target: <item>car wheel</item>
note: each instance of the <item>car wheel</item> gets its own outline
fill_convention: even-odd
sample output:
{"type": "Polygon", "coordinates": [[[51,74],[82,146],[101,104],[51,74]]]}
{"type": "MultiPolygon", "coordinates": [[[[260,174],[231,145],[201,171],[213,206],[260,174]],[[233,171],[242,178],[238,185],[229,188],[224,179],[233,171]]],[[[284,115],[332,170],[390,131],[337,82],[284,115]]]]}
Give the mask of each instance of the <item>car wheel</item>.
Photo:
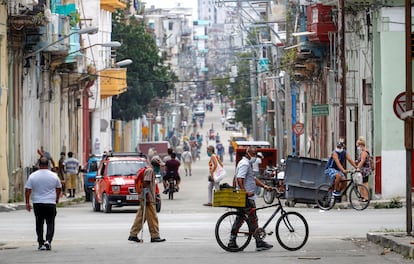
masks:
{"type": "Polygon", "coordinates": [[[109,202],[109,201],[108,197],[106,193],[104,193],[102,199],[103,212],[106,213],[111,213],[112,206],[111,205],[109,202]]]}
{"type": "Polygon", "coordinates": [[[100,203],[97,201],[95,192],[93,192],[92,197],[92,208],[94,212],[99,212],[100,210],[100,203]]]}

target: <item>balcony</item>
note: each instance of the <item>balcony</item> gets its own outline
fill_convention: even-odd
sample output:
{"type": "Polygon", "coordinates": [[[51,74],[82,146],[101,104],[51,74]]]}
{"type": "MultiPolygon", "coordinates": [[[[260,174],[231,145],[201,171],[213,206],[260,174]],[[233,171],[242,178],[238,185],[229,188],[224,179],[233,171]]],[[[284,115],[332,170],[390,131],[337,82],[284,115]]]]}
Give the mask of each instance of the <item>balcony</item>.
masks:
{"type": "Polygon", "coordinates": [[[315,4],[308,7],[307,12],[307,31],[316,33],[308,36],[309,41],[314,42],[325,43],[329,43],[329,32],[337,32],[337,28],[334,22],[335,18],[335,12],[333,11],[334,7],[332,6],[327,6],[320,4],[315,4]]]}
{"type": "Polygon", "coordinates": [[[112,13],[117,9],[125,9],[127,5],[128,0],[101,0],[100,3],[101,9],[103,9],[112,13]]]}
{"type": "Polygon", "coordinates": [[[127,69],[125,68],[108,68],[110,69],[105,69],[100,72],[100,84],[101,89],[100,91],[102,100],[103,99],[104,99],[111,96],[118,95],[126,91],[127,89],[126,77],[127,69]]]}

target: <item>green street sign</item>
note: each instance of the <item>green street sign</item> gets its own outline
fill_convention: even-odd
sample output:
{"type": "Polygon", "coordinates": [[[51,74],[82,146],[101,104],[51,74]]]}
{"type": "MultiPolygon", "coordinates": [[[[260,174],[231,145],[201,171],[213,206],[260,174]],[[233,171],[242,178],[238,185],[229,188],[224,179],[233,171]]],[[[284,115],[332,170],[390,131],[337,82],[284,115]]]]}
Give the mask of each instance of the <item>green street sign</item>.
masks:
{"type": "Polygon", "coordinates": [[[327,104],[320,104],[318,105],[312,105],[312,116],[325,116],[329,115],[329,105],[327,104]]]}

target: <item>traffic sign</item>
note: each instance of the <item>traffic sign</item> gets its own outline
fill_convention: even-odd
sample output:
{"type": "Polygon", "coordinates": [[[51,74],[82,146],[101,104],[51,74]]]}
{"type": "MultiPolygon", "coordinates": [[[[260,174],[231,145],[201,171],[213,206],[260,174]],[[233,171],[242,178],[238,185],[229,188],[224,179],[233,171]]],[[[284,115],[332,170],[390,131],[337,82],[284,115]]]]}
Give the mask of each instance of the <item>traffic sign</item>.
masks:
{"type": "Polygon", "coordinates": [[[297,124],[293,125],[293,132],[298,136],[303,134],[304,132],[304,124],[302,123],[298,123],[300,122],[296,123],[297,124]]]}
{"type": "Polygon", "coordinates": [[[329,105],[327,104],[318,104],[316,105],[312,105],[312,116],[325,116],[329,115],[329,105]]]}
{"type": "MultiPolygon", "coordinates": [[[[393,108],[394,112],[399,119],[404,120],[402,117],[407,110],[406,109],[406,96],[405,92],[401,92],[403,93],[398,94],[395,99],[393,104],[393,108]]],[[[412,101],[414,101],[414,92],[412,95],[412,101]]]]}

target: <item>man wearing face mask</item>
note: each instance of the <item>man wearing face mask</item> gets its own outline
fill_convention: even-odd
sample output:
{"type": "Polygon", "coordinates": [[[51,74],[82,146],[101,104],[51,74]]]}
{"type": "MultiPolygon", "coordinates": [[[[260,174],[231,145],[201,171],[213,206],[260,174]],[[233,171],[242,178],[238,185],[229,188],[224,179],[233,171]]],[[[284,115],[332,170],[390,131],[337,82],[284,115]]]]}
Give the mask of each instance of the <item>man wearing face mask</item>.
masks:
{"type": "Polygon", "coordinates": [[[338,142],[336,148],[332,153],[330,158],[327,163],[325,171],[325,175],[329,176],[330,180],[334,185],[334,189],[333,196],[341,196],[343,191],[346,187],[347,182],[345,181],[346,175],[349,171],[345,169],[346,161],[349,161],[353,167],[357,169],[357,166],[345,149],[345,144],[342,142],[338,142]]]}
{"type": "MultiPolygon", "coordinates": [[[[236,184],[238,188],[246,191],[248,197],[247,202],[247,208],[256,208],[255,202],[256,196],[255,191],[257,186],[261,187],[271,192],[272,188],[268,186],[255,177],[253,170],[252,165],[256,160],[256,154],[257,152],[255,147],[248,147],[246,150],[246,154],[239,162],[236,169],[236,184]]],[[[255,235],[256,245],[256,250],[258,251],[267,250],[273,247],[273,245],[271,245],[262,240],[260,237],[255,235]]],[[[258,228],[258,221],[256,213],[249,216],[249,221],[255,225],[254,228],[258,228]]],[[[228,246],[237,248],[236,241],[236,235],[231,235],[230,240],[228,246]]]]}

